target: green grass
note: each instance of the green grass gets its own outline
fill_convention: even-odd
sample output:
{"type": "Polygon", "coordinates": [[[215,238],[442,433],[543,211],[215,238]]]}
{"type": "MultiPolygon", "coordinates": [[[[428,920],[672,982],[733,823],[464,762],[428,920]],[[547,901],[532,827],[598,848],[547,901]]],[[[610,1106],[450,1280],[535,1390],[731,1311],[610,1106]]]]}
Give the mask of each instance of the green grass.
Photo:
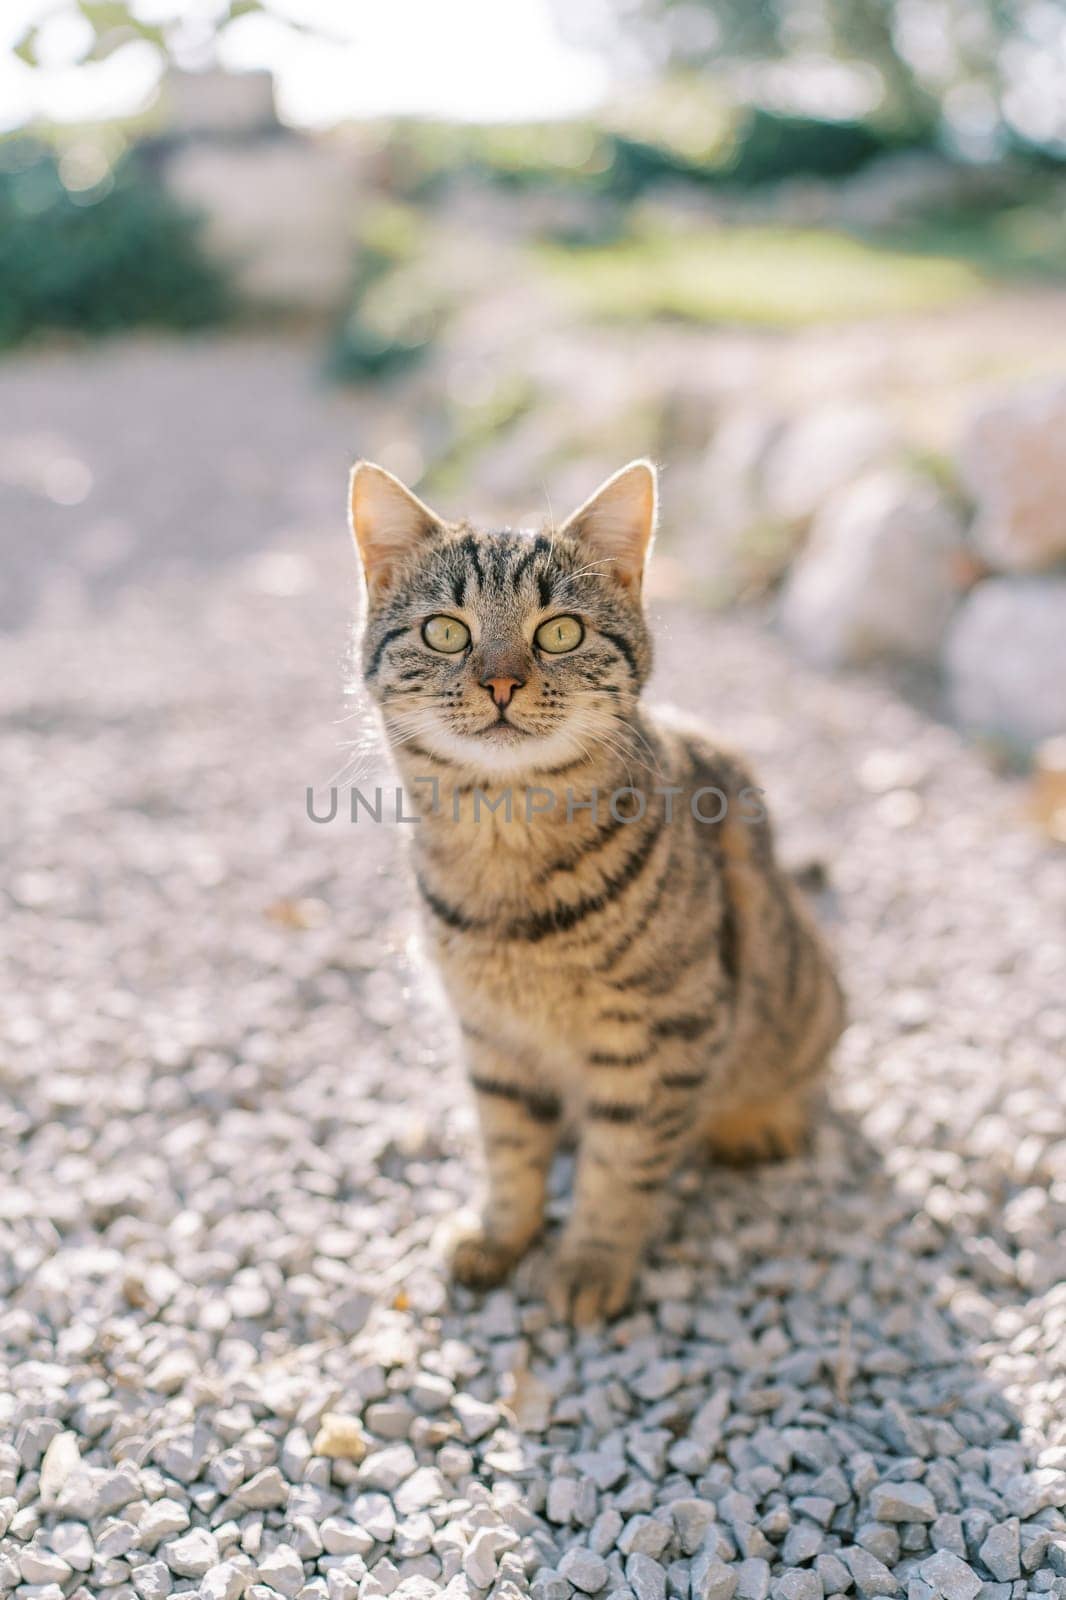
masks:
{"type": "Polygon", "coordinates": [[[989,277],[1001,280],[1020,279],[1066,282],[1066,217],[1052,195],[1040,203],[1017,204],[997,211],[948,214],[896,229],[893,242],[909,252],[945,256],[971,264],[989,277]]]}
{"type": "Polygon", "coordinates": [[[540,258],[553,275],[572,290],[585,312],[607,319],[644,320],[663,317],[710,324],[741,324],[784,328],[927,309],[956,302],[980,292],[987,279],[975,262],[919,249],[903,250],[825,230],[747,226],[699,230],[681,235],[637,235],[606,248],[570,251],[553,246],[539,247],[540,258]]]}

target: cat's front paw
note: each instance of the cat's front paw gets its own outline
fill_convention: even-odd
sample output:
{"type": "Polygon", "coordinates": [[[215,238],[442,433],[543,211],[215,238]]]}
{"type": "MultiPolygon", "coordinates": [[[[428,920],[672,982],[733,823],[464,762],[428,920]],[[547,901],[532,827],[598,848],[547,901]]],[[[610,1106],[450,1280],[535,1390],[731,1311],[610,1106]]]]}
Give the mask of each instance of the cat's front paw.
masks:
{"type": "Polygon", "coordinates": [[[492,1288],[502,1282],[509,1274],[524,1252],[521,1247],[493,1236],[480,1226],[472,1228],[455,1242],[451,1252],[450,1269],[452,1278],[464,1286],[476,1289],[492,1288]]]}
{"type": "Polygon", "coordinates": [[[554,1315],[579,1327],[589,1326],[618,1315],[628,1301],[636,1265],[628,1253],[586,1249],[579,1244],[568,1246],[564,1243],[552,1266],[548,1290],[548,1303],[554,1315]]]}

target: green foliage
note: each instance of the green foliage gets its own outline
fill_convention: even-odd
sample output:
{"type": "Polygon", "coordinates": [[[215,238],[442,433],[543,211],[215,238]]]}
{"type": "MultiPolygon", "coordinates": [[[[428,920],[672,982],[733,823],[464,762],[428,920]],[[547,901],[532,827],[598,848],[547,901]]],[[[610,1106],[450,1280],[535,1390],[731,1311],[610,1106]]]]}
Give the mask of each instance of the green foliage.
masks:
{"type": "Polygon", "coordinates": [[[588,313],[610,319],[671,318],[696,322],[785,327],[918,310],[952,302],[978,291],[984,280],[973,267],[947,257],[905,252],[823,230],[755,226],[696,230],[672,236],[658,231],[635,235],[609,249],[569,252],[552,247],[541,248],[541,257],[553,273],[569,284],[588,313]]]}
{"type": "Polygon", "coordinates": [[[900,140],[863,123],[852,121],[830,121],[778,113],[756,106],[745,113],[743,125],[728,158],[721,165],[717,177],[743,188],[799,175],[838,178],[852,174],[877,157],[900,147],[900,140]]]}
{"type": "Polygon", "coordinates": [[[97,335],[142,324],[190,328],[218,321],[230,307],[225,278],[200,250],[197,222],[181,209],[133,155],[124,157],[89,189],[69,189],[64,182],[64,163],[54,153],[26,141],[12,140],[0,146],[0,348],[11,346],[49,328],[97,335]]]}
{"type": "Polygon", "coordinates": [[[355,382],[382,378],[412,366],[425,356],[443,325],[448,309],[440,283],[434,279],[424,246],[423,225],[412,211],[397,205],[383,205],[368,219],[359,248],[349,305],[332,338],[326,360],[327,375],[340,382],[355,382]]]}

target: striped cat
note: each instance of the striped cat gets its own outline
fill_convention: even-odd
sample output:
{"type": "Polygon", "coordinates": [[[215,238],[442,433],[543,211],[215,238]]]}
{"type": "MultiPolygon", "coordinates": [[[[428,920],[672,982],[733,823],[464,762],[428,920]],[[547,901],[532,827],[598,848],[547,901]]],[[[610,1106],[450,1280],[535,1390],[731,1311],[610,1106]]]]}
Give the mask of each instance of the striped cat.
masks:
{"type": "Polygon", "coordinates": [[[497,1283],[527,1250],[542,1226],[547,1171],[563,1127],[577,1131],[579,1150],[572,1214],[555,1257],[550,1295],[555,1311],[587,1324],[624,1306],[662,1187],[682,1156],[697,1146],[728,1162],[789,1155],[803,1142],[811,1098],[841,1027],[841,997],[827,954],[796,889],[775,860],[770,828],[749,770],[699,729],[640,705],[652,657],[640,586],[657,513],[655,469],[639,460],[614,475],[560,527],[533,534],[445,523],[383,468],[359,462],[351,479],[351,519],[368,587],[361,667],[421,826],[411,829],[419,890],[433,950],[460,1022],[489,1177],[480,1224],[454,1250],[453,1276],[473,1287],[497,1283]]]}

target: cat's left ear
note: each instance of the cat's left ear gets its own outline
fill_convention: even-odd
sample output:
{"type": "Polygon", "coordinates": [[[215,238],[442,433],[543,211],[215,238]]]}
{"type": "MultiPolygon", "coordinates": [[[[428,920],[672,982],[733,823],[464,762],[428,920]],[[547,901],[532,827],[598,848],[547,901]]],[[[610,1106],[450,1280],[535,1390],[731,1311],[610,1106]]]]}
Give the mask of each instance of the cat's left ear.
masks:
{"type": "Polygon", "coordinates": [[[359,550],[368,587],[372,593],[386,583],[396,566],[429,535],[442,529],[444,522],[391,473],[371,462],[361,461],[353,467],[350,483],[350,519],[352,531],[359,550]]]}
{"type": "Polygon", "coordinates": [[[649,460],[636,460],[615,473],[576,511],[568,518],[561,531],[582,543],[595,559],[603,563],[602,570],[639,595],[644,568],[657,520],[657,472],[649,460]]]}

